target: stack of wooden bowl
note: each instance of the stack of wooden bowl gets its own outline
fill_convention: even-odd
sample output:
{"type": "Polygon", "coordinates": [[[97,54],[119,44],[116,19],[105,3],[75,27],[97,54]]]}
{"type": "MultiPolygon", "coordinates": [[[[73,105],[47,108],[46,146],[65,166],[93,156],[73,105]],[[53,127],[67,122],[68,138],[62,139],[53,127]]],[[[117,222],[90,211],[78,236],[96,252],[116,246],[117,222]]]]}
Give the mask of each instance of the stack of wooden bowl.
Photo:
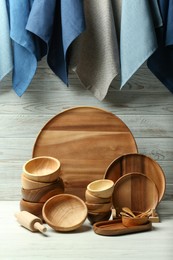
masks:
{"type": "Polygon", "coordinates": [[[91,224],[97,223],[96,222],[109,219],[111,215],[112,203],[112,195],[114,187],[114,183],[113,181],[104,179],[100,179],[92,182],[88,185],[85,193],[85,197],[86,201],[85,202],[88,209],[88,219],[91,224]]]}
{"type": "Polygon", "coordinates": [[[20,209],[27,211],[43,219],[42,214],[42,209],[45,202],[50,198],[55,195],[64,193],[64,185],[63,180],[59,177],[60,171],[60,161],[55,158],[47,156],[41,156],[33,158],[25,163],[23,167],[23,172],[21,175],[22,188],[21,190],[22,198],[20,202],[20,209]]]}

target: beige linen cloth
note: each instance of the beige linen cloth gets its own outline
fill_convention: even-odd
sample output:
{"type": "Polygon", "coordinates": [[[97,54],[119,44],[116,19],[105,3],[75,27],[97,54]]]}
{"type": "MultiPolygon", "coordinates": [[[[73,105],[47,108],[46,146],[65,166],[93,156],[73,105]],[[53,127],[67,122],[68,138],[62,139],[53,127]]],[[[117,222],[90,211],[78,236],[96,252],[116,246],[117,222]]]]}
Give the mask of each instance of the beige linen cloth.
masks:
{"type": "Polygon", "coordinates": [[[83,85],[92,92],[97,99],[102,100],[104,99],[106,95],[110,85],[112,81],[116,76],[119,72],[119,54],[117,38],[115,24],[112,7],[112,2],[109,0],[84,0],[84,8],[86,23],[86,31],[73,42],[72,47],[70,54],[70,64],[69,69],[74,71],[77,75],[83,85]]]}

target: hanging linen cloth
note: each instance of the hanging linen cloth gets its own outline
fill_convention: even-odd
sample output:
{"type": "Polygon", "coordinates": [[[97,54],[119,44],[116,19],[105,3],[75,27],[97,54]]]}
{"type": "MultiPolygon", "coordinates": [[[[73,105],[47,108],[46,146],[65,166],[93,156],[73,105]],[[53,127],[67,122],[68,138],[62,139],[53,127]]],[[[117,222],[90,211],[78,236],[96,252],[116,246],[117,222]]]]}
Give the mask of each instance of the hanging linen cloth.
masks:
{"type": "Polygon", "coordinates": [[[155,76],[173,93],[173,0],[158,0],[163,21],[163,26],[157,29],[157,33],[158,37],[159,47],[152,56],[148,59],[147,63],[148,67],[155,76]]]}
{"type": "Polygon", "coordinates": [[[109,0],[102,1],[98,0],[84,0],[84,8],[86,24],[86,31],[76,40],[72,46],[70,54],[70,69],[76,73],[82,84],[94,94],[96,98],[100,100],[104,99],[107,93],[109,87],[113,79],[115,78],[119,71],[119,53],[117,40],[116,31],[113,14],[111,1],[109,0]]]}
{"type": "Polygon", "coordinates": [[[159,5],[158,0],[150,0],[149,2],[152,14],[153,21],[155,29],[159,27],[163,26],[163,22],[161,13],[159,5]]]}
{"type": "Polygon", "coordinates": [[[38,0],[34,1],[30,15],[26,26],[27,30],[33,33],[37,36],[44,40],[47,45],[48,50],[47,57],[47,61],[49,66],[56,75],[66,84],[68,84],[68,73],[67,69],[68,57],[68,49],[73,40],[81,34],[85,29],[85,23],[83,9],[83,0],[48,0],[38,0]]]}
{"type": "Polygon", "coordinates": [[[10,20],[10,36],[12,40],[13,44],[14,60],[13,76],[12,80],[13,86],[14,91],[16,92],[18,96],[22,96],[26,90],[30,83],[36,71],[37,65],[37,59],[40,60],[40,55],[42,56],[45,54],[40,54],[39,46],[38,43],[34,37],[34,35],[29,32],[25,29],[31,8],[34,0],[7,0],[7,3],[10,20]]]}
{"type": "Polygon", "coordinates": [[[130,78],[137,70],[152,54],[156,50],[157,46],[157,42],[153,20],[150,5],[148,0],[122,0],[121,26],[120,33],[120,49],[121,71],[121,89],[130,78]]]}
{"type": "Polygon", "coordinates": [[[0,3],[0,80],[7,74],[12,70],[13,64],[12,49],[10,36],[9,25],[8,12],[7,14],[6,2],[5,0],[1,0],[0,3]]]}

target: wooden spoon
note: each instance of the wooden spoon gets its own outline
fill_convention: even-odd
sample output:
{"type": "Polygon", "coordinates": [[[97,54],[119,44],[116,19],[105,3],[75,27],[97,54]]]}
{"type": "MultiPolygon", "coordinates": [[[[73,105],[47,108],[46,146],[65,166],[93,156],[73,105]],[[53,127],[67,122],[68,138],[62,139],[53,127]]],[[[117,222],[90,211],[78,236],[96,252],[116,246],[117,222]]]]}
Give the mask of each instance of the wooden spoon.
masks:
{"type": "Polygon", "coordinates": [[[126,213],[135,218],[136,218],[136,217],[132,211],[130,211],[132,210],[127,207],[123,207],[122,210],[126,213]]]}
{"type": "Polygon", "coordinates": [[[120,212],[121,217],[122,216],[125,216],[131,218],[132,218],[132,216],[124,212],[120,212]]]}
{"type": "Polygon", "coordinates": [[[150,209],[146,210],[146,211],[141,213],[136,216],[138,217],[143,217],[151,215],[152,211],[152,209],[150,209]]]}

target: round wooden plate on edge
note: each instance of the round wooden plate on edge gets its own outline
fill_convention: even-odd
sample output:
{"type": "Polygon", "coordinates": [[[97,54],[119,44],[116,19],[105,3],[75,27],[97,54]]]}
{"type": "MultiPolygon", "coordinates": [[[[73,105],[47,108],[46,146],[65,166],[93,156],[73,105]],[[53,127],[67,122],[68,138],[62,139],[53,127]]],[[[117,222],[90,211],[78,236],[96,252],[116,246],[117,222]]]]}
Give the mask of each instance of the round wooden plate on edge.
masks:
{"type": "Polygon", "coordinates": [[[114,191],[112,195],[112,202],[115,209],[119,212],[122,210],[122,207],[127,207],[131,209],[133,211],[140,212],[144,212],[147,210],[151,209],[155,209],[158,203],[158,191],[156,186],[154,182],[149,178],[145,175],[138,173],[131,173],[124,175],[117,180],[114,187],[114,191]]]}
{"type": "Polygon", "coordinates": [[[136,172],[141,173],[145,175],[151,179],[155,184],[157,188],[159,196],[159,202],[160,202],[164,194],[166,185],[166,181],[164,173],[162,169],[158,163],[154,160],[148,156],[141,154],[138,153],[134,154],[128,153],[130,154],[125,154],[117,158],[113,161],[112,161],[105,172],[105,174],[104,178],[113,180],[115,182],[122,176],[129,173],[136,172]]]}
{"type": "Polygon", "coordinates": [[[130,153],[137,153],[137,146],[134,138],[131,132],[124,122],[112,113],[95,107],[74,107],[60,113],[51,119],[41,130],[35,142],[33,149],[33,157],[45,155],[57,158],[61,164],[60,175],[64,181],[65,189],[65,193],[73,194],[83,199],[85,198],[85,191],[88,184],[93,181],[104,177],[105,171],[110,163],[116,158],[123,154],[130,153]]]}

